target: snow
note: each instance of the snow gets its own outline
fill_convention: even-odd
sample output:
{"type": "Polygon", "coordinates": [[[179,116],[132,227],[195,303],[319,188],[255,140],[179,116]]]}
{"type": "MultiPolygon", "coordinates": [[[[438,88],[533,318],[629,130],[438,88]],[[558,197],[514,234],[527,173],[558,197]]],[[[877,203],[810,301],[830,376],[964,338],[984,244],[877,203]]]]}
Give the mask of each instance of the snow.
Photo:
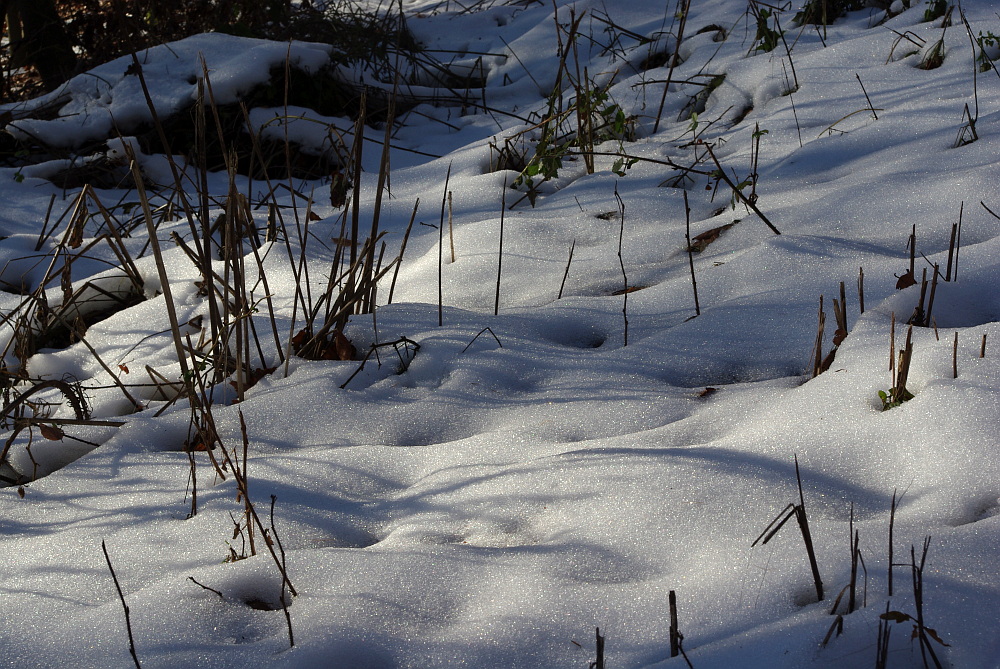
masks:
{"type": "MultiPolygon", "coordinates": [[[[233,522],[244,512],[235,480],[218,478],[206,452],[196,452],[197,514],[191,515],[190,408],[153,388],[153,371],[175,381],[181,374],[154,259],[133,191],[96,190],[120,218],[137,222],[121,243],[135,259],[147,299],[91,326],[84,342],[41,348],[26,363],[32,379],[69,380],[84,387],[94,425],[65,425],[62,440],[43,439],[36,427],[13,436],[3,475],[38,479],[0,489],[0,542],[5,562],[0,667],[131,666],[123,609],[100,545],[105,543],[130,612],[135,648],[143,667],[585,667],[595,659],[595,628],[607,639],[607,666],[648,669],[687,666],[670,655],[668,593],[676,591],[684,652],[697,668],[803,668],[875,663],[879,616],[888,610],[916,616],[910,546],[923,566],[923,622],[948,645],[931,642],[944,667],[1000,667],[999,79],[992,69],[973,78],[976,56],[955,8],[943,66],[925,71],[907,41],[893,48],[901,32],[931,43],[942,36],[941,21],[922,23],[925,6],[854,12],[828,27],[825,36],[781,13],[800,88],[787,95],[792,75],[783,45],[770,54],[753,51],[756,25],[737,0],[693,4],[673,77],[675,83],[726,75],[692,125],[688,101],[695,84],[672,84],[658,130],[652,131],[668,68],[638,66],[655,49],[674,49],[674,7],[650,0],[619,4],[556,1],[560,25],[582,15],[579,71],[609,85],[612,100],[637,117],[637,141],[601,143],[596,149],[661,161],[640,161],[620,177],[599,155],[594,174],[569,158],[532,205],[491,169],[492,148],[530,127],[545,110],[556,74],[556,18],[549,3],[495,3],[466,11],[451,3],[408,2],[408,25],[427,48],[454,50],[457,68],[484,54],[490,112],[422,103],[393,135],[391,194],[383,199],[386,258],[396,253],[417,199],[421,202],[389,305],[389,273],[380,287],[377,313],[352,316],[345,333],[361,353],[352,361],[279,360],[302,307],[295,305],[305,201],[276,188],[277,201],[296,236],[261,246],[277,337],[265,309],[253,254],[246,255],[263,361],[272,368],[240,403],[226,379],[211,411],[224,446],[242,457],[241,417],[246,422],[248,495],[281,544],[296,597],[283,582],[260,534],[255,556],[231,560],[247,549],[233,522]],[[895,290],[909,266],[908,236],[916,225],[916,276],[948,263],[952,223],[963,222],[956,281],[938,281],[932,316],[937,327],[914,327],[908,387],[915,399],[884,412],[878,392],[887,390],[893,318],[898,350],[921,286],[895,290]],[[782,234],[732,198],[726,185],[694,173],[687,187],[692,236],[740,220],[693,258],[701,314],[695,317],[682,191],[663,162],[713,170],[703,139],[735,181],[752,172],[753,133],[761,128],[756,205],[782,234]],[[825,597],[819,603],[797,523],[789,522],[766,545],[750,545],[788,504],[799,504],[798,469],[825,597]],[[829,370],[812,378],[819,296],[827,313],[823,352],[836,331],[832,303],[844,281],[849,332],[829,370]],[[835,621],[834,602],[850,580],[851,528],[859,532],[859,609],[849,614],[844,594],[843,632],[822,643],[835,621]],[[450,263],[449,229],[438,239],[447,172],[452,195],[455,261],[450,263]],[[978,116],[976,141],[956,147],[966,105],[978,116]],[[381,348],[357,375],[360,357],[374,344],[406,338],[420,345],[381,348]],[[888,592],[890,518],[894,499],[894,592],[888,592]],[[864,314],[858,304],[858,268],[864,268],[864,314]],[[145,407],[133,413],[119,382],[145,407]]],[[[160,115],[191,101],[204,57],[221,103],[264,81],[289,56],[309,71],[327,66],[330,49],[321,45],[201,35],[142,54],[144,76],[160,115]]],[[[61,190],[43,179],[52,166],[0,169],[0,312],[10,314],[25,298],[19,291],[44,291],[51,306],[64,300],[58,278],[65,257],[55,257],[70,217],[39,241],[39,229],[54,194],[52,221],[73,207],[77,192],[61,190]]],[[[43,137],[68,149],[108,141],[101,149],[121,159],[130,138],[109,138],[112,124],[149,119],[128,58],[76,77],[61,89],[28,105],[10,106],[12,132],[43,137]],[[31,110],[59,101],[59,118],[25,118],[31,110]]],[[[192,241],[183,216],[158,223],[180,330],[196,340],[210,335],[199,270],[171,239],[192,241]]],[[[303,108],[250,110],[251,121],[275,140],[287,135],[320,151],[335,132],[352,142],[353,122],[303,108]]],[[[340,211],[327,203],[328,182],[294,182],[297,192],[315,195],[306,249],[313,291],[322,291],[340,232],[340,211]]],[[[119,263],[95,216],[87,226],[71,284],[121,288],[119,263]]],[[[887,668],[924,665],[912,622],[891,623],[887,668]]],[[[360,221],[371,223],[383,133],[368,129],[360,221]]],[[[974,35],[997,29],[991,2],[970,0],[962,6],[974,35]]],[[[75,415],[54,388],[36,395],[56,420],[75,415]]],[[[172,182],[164,157],[137,154],[152,180],[172,182]]],[[[211,221],[230,187],[225,174],[210,174],[211,221]]],[[[267,189],[241,176],[234,182],[253,202],[267,189]]]]}

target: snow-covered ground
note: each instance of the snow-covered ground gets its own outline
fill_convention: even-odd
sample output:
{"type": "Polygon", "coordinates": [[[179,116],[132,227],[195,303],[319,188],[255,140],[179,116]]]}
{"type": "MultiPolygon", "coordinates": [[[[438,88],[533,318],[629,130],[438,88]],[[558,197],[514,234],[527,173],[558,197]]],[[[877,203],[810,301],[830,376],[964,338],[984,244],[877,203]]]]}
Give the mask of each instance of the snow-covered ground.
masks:
{"type": "MultiPolygon", "coordinates": [[[[212,412],[224,448],[243,457],[240,415],[246,420],[248,491],[265,527],[280,537],[293,597],[258,533],[255,557],[233,530],[245,509],[230,471],[220,480],[205,452],[197,452],[197,514],[190,516],[189,403],[160,400],[147,367],[174,381],[182,375],[145,226],[124,237],[149,298],[90,327],[84,342],[35,352],[26,363],[31,378],[81,383],[93,419],[121,425],[62,425],[67,437],[23,429],[12,442],[4,475],[40,478],[0,490],[2,667],[131,666],[123,607],[100,545],[104,541],[128,606],[137,656],[143,667],[585,668],[596,659],[595,627],[603,634],[608,668],[687,667],[670,653],[669,593],[674,590],[686,658],[696,668],[878,666],[880,615],[891,611],[885,667],[935,666],[918,641],[911,550],[921,564],[923,631],[942,667],[1000,667],[1000,353],[1000,223],[984,207],[1000,212],[1000,74],[989,65],[1000,23],[990,1],[970,0],[950,14],[952,27],[922,20],[929,4],[852,12],[823,30],[794,24],[795,7],[778,13],[788,46],[759,51],[754,14],[741,1],[692,2],[674,70],[667,65],[681,27],[673,4],[646,0],[475,4],[408,2],[408,25],[422,44],[459,70],[482,57],[489,110],[424,104],[404,115],[391,143],[391,193],[381,202],[386,260],[396,255],[416,200],[421,200],[389,305],[386,275],[375,314],[355,315],[344,332],[360,352],[353,361],[279,360],[279,349],[303,318],[294,296],[302,235],[262,246],[269,286],[253,285],[264,367],[275,367],[237,405],[222,382],[212,412]],[[517,172],[490,170],[500,146],[543,118],[557,74],[559,44],[574,17],[581,19],[570,74],[584,73],[635,123],[635,137],[599,143],[595,151],[642,158],[619,176],[613,155],[598,155],[593,175],[572,155],[530,202],[508,189],[501,247],[501,198],[517,172]],[[913,327],[908,402],[884,412],[878,392],[892,387],[891,365],[919,300],[921,269],[946,271],[952,229],[961,214],[961,244],[950,278],[935,285],[931,327],[913,327]],[[799,525],[788,521],[767,545],[750,545],[789,504],[800,504],[795,459],[825,599],[819,601],[799,525]],[[822,351],[832,348],[843,281],[848,331],[828,371],[812,376],[820,295],[827,315],[822,351]],[[693,236],[739,220],[692,258],[701,314],[696,317],[685,231],[685,191],[693,236]],[[734,183],[750,180],[756,151],[755,213],[714,177],[706,142],[734,183]],[[858,533],[857,610],[838,596],[851,579],[852,529],[858,533]],[[455,255],[438,229],[448,170],[455,255]],[[718,83],[691,117],[697,83],[672,84],[654,130],[667,73],[675,82],[718,83]],[[369,346],[405,337],[420,346],[386,347],[352,378],[369,346]],[[909,268],[912,226],[916,227],[916,287],[895,289],[909,268]],[[917,65],[943,36],[943,65],[923,70],[917,65]],[[135,414],[112,372],[146,408],[135,414]],[[681,189],[671,164],[696,168],[681,189]],[[264,292],[273,300],[278,336],[272,336],[264,292]],[[858,275],[863,267],[865,311],[859,314],[858,275]]],[[[219,103],[231,101],[290,57],[299,68],[321,68],[329,49],[212,35],[153,49],[141,58],[151,98],[164,116],[193,100],[204,56],[219,103]]],[[[43,179],[62,163],[0,170],[0,278],[8,291],[42,282],[72,214],[36,249],[51,197],[53,224],[77,197],[43,179]]],[[[59,118],[15,120],[7,130],[80,146],[149,114],[128,58],[69,82],[59,118]]],[[[178,320],[196,342],[210,315],[199,272],[171,235],[192,241],[188,220],[180,217],[157,228],[178,320]]],[[[323,180],[294,186],[316,197],[306,250],[312,290],[322,291],[342,224],[323,180]]],[[[119,286],[122,272],[102,229],[95,209],[72,267],[72,285],[119,286]]],[[[382,131],[370,128],[361,201],[364,230],[374,211],[382,131]]],[[[314,117],[289,124],[289,136],[322,145],[333,123],[351,142],[351,120],[314,117]]],[[[98,190],[99,199],[123,220],[140,213],[135,191],[98,190]]],[[[32,395],[33,410],[68,420],[74,413],[57,388],[32,395]]],[[[290,230],[303,230],[306,201],[275,190],[290,230]]],[[[148,178],[163,184],[172,178],[163,156],[137,156],[148,178]]],[[[213,221],[229,188],[225,173],[209,175],[213,221]]],[[[254,203],[267,188],[239,177],[234,186],[254,203]]],[[[64,299],[58,271],[46,292],[51,306],[64,299]]],[[[25,297],[5,291],[0,310],[11,314],[25,297]]],[[[284,109],[252,111],[262,125],[284,109]]],[[[108,147],[120,161],[128,139],[108,147]]],[[[254,217],[265,228],[266,205],[254,217]]]]}

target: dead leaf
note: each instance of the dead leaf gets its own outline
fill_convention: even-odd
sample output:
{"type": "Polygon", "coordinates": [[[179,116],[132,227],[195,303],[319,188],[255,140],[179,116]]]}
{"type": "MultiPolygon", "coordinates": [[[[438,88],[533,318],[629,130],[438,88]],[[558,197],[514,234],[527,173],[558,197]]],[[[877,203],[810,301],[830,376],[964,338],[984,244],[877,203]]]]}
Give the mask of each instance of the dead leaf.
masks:
{"type": "Polygon", "coordinates": [[[294,352],[298,353],[304,344],[313,336],[304,329],[298,332],[291,340],[294,352]]]}
{"type": "Polygon", "coordinates": [[[635,292],[642,290],[646,288],[646,286],[638,285],[640,286],[630,286],[626,289],[620,289],[616,290],[611,293],[612,296],[619,296],[635,292]]]}
{"type": "Polygon", "coordinates": [[[951,646],[943,641],[935,630],[931,628],[923,627],[924,631],[932,638],[940,644],[946,647],[950,647],[951,646]]]}
{"type": "Polygon", "coordinates": [[[898,277],[896,287],[897,290],[901,290],[917,284],[913,272],[908,272],[898,277]]]}
{"type": "MultiPolygon", "coordinates": [[[[264,377],[274,372],[278,368],[274,367],[267,368],[255,368],[244,381],[244,390],[251,388],[259,382],[264,377]]],[[[229,382],[232,387],[236,390],[239,390],[239,386],[238,382],[234,380],[229,382]]]]}
{"type": "Polygon", "coordinates": [[[56,441],[62,440],[64,436],[64,432],[58,427],[41,424],[38,426],[41,434],[45,439],[56,441]]]}
{"type": "Polygon", "coordinates": [[[340,330],[335,330],[333,343],[337,353],[338,359],[343,361],[355,359],[356,349],[353,345],[340,330]]]}
{"type": "Polygon", "coordinates": [[[717,392],[717,388],[713,387],[707,387],[696,395],[700,398],[708,397],[712,395],[717,392]]]}
{"type": "Polygon", "coordinates": [[[119,364],[118,366],[120,370],[121,371],[125,374],[129,374],[129,368],[124,364],[119,364]]]}
{"type": "Polygon", "coordinates": [[[845,340],[848,334],[846,330],[842,329],[838,329],[834,334],[833,341],[834,346],[837,347],[845,340]]]}
{"type": "Polygon", "coordinates": [[[688,250],[692,252],[703,252],[708,246],[719,238],[723,232],[734,226],[738,221],[732,223],[710,229],[699,234],[692,238],[690,246],[688,250]]]}
{"type": "Polygon", "coordinates": [[[879,616],[881,619],[900,623],[912,620],[912,617],[899,611],[889,611],[879,616]]]}
{"type": "Polygon", "coordinates": [[[22,500],[25,496],[25,490],[23,486],[19,486],[18,489],[18,495],[22,500]]]}
{"type": "Polygon", "coordinates": [[[335,208],[341,208],[346,204],[348,193],[351,187],[350,179],[339,170],[335,170],[331,175],[330,194],[331,206],[335,208]]]}

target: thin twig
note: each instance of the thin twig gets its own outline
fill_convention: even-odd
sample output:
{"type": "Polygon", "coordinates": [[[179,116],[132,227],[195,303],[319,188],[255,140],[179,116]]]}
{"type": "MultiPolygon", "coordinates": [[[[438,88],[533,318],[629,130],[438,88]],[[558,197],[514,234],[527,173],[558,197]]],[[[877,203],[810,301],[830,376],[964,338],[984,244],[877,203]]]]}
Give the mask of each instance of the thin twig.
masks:
{"type": "Polygon", "coordinates": [[[683,197],[685,210],[686,228],[686,235],[687,249],[691,276],[695,307],[696,311],[696,316],[700,316],[700,307],[697,289],[697,284],[693,259],[693,250],[691,242],[690,229],[690,209],[688,201],[688,195],[686,190],[683,190],[683,197]]]}
{"type": "Polygon", "coordinates": [[[562,280],[558,294],[556,299],[561,299],[564,289],[565,284],[567,279],[575,248],[575,238],[571,245],[567,262],[562,280]]]}
{"type": "Polygon", "coordinates": [[[444,186],[444,192],[442,199],[439,229],[438,290],[438,305],[439,327],[443,326],[443,235],[445,211],[447,202],[448,190],[452,165],[449,163],[444,186]]]}
{"type": "Polygon", "coordinates": [[[620,228],[620,232],[618,250],[618,257],[623,278],[623,306],[622,310],[623,316],[624,330],[623,345],[628,346],[628,329],[629,325],[628,320],[627,309],[629,289],[628,281],[623,258],[623,244],[625,213],[625,205],[617,189],[617,183],[614,193],[619,208],[620,228]]]}
{"type": "Polygon", "coordinates": [[[105,541],[102,539],[101,547],[103,552],[124,610],[130,653],[137,669],[142,669],[136,652],[132,630],[130,619],[130,609],[126,602],[123,592],[109,556],[105,541]]]}
{"type": "Polygon", "coordinates": [[[713,176],[717,176],[727,183],[736,197],[756,213],[765,224],[776,234],[780,235],[781,233],[771,222],[766,215],[757,208],[756,204],[743,194],[739,188],[725,172],[709,144],[700,140],[698,141],[705,147],[709,155],[717,167],[717,171],[713,173],[713,176]]]}

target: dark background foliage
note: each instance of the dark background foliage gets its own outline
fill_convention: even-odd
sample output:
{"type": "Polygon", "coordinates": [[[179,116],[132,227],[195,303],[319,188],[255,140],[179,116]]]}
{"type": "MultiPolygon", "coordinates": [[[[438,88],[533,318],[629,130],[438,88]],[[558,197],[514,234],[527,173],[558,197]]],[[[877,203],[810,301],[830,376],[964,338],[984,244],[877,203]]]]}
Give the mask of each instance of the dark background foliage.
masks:
{"type": "Polygon", "coordinates": [[[321,14],[308,3],[293,6],[289,0],[138,0],[0,0],[5,39],[0,49],[0,101],[9,101],[28,98],[54,88],[74,74],[122,55],[150,46],[204,32],[226,32],[240,35],[284,39],[289,36],[291,23],[321,14]]]}

